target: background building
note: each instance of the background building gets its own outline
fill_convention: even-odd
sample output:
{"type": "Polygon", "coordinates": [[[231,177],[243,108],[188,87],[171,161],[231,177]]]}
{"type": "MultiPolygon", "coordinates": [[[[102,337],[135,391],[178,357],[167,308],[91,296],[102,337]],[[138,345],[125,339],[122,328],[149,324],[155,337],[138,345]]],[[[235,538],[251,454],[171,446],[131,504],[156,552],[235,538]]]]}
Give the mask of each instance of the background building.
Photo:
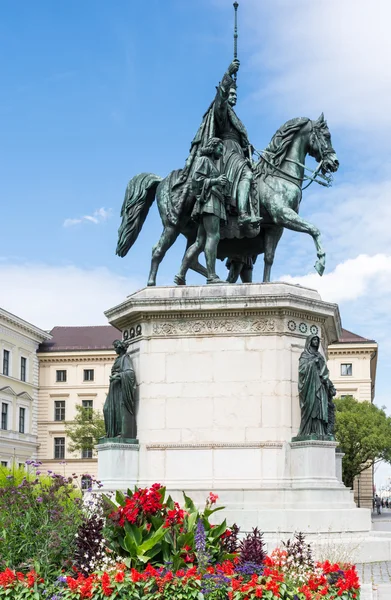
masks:
{"type": "Polygon", "coordinates": [[[0,464],[4,467],[10,466],[14,463],[19,466],[24,464],[26,460],[37,457],[38,442],[37,437],[38,403],[38,364],[37,351],[39,344],[50,339],[51,335],[18,317],[0,308],[0,406],[1,412],[0,419],[0,464]]]}
{"type": "MultiPolygon", "coordinates": [[[[349,395],[360,401],[374,402],[378,347],[374,340],[370,340],[343,329],[341,338],[338,343],[333,344],[328,347],[328,365],[330,372],[330,377],[337,391],[337,396],[341,397],[349,395]]],[[[354,489],[356,503],[363,507],[372,508],[373,488],[373,467],[362,472],[359,477],[355,479],[354,489]]]]}
{"type": "Polygon", "coordinates": [[[113,326],[91,326],[89,327],[54,327],[51,333],[52,339],[41,344],[38,351],[39,363],[39,401],[38,432],[40,444],[37,456],[45,468],[66,475],[74,473],[81,476],[87,473],[97,476],[97,459],[95,451],[83,451],[77,454],[70,453],[65,425],[75,419],[76,405],[102,411],[108,389],[110,372],[114,359],[113,341],[122,335],[113,326]]]}

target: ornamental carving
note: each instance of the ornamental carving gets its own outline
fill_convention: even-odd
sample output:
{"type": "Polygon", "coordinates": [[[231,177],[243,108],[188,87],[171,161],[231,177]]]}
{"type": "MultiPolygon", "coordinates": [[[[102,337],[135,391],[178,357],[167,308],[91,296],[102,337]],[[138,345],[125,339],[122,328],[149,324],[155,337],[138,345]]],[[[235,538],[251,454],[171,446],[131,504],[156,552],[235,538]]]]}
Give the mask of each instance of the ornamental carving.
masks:
{"type": "Polygon", "coordinates": [[[214,319],[192,320],[180,320],[171,322],[157,323],[153,323],[153,333],[156,335],[171,335],[196,334],[243,333],[272,333],[277,331],[276,320],[264,318],[258,319],[248,319],[214,319]]]}

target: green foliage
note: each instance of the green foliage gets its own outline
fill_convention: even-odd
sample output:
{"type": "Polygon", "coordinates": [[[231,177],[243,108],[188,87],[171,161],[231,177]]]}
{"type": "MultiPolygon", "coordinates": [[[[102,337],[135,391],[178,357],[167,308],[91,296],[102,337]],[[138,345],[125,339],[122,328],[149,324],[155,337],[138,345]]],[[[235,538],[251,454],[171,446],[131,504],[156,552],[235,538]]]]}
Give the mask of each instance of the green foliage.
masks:
{"type": "Polygon", "coordinates": [[[81,521],[82,509],[81,494],[75,487],[71,478],[67,479],[59,475],[51,475],[42,476],[37,468],[37,462],[29,473],[21,469],[2,469],[0,475],[0,568],[9,567],[24,571],[34,568],[43,576],[59,569],[64,565],[64,558],[68,557],[72,548],[76,531],[81,521]]]}
{"type": "Polygon", "coordinates": [[[100,411],[76,405],[76,415],[74,421],[71,423],[66,424],[65,428],[69,439],[71,440],[69,447],[70,452],[93,449],[98,442],[99,439],[105,435],[105,427],[103,415],[100,411]]]}
{"type": "Polygon", "coordinates": [[[165,489],[157,484],[148,489],[129,490],[126,496],[118,491],[116,497],[117,505],[105,497],[106,504],[109,508],[107,523],[104,535],[113,551],[123,558],[127,566],[140,568],[148,563],[156,565],[170,563],[174,571],[196,562],[196,545],[195,534],[197,523],[201,519],[205,530],[206,552],[211,563],[219,561],[228,556],[223,547],[222,540],[227,528],[225,520],[217,526],[212,525],[208,519],[220,508],[211,508],[217,497],[210,495],[202,512],[198,510],[191,499],[184,494],[184,505],[183,509],[169,496],[165,499],[165,489]]]}
{"type": "Polygon", "coordinates": [[[349,396],[335,399],[336,411],[336,438],[342,451],[345,455],[343,459],[343,481],[347,487],[353,487],[353,478],[370,466],[381,460],[391,463],[391,418],[387,416],[383,410],[368,402],[360,402],[349,396]]]}

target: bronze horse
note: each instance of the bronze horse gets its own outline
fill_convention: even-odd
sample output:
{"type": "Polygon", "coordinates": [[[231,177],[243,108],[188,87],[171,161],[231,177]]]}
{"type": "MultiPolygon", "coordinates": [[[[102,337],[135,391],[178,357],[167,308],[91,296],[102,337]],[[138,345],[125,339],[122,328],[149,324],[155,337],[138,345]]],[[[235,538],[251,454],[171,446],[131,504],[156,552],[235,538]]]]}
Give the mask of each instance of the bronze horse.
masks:
{"type": "MultiPolygon", "coordinates": [[[[263,282],[269,282],[276,248],[285,228],[309,234],[314,240],[317,256],[315,268],[321,276],[325,268],[325,252],[322,246],[319,229],[298,215],[304,180],[318,181],[317,176],[323,177],[338,170],[339,162],[332,146],[330,132],[323,115],[313,121],[308,118],[295,118],[284,124],[277,132],[255,166],[252,194],[252,202],[255,214],[262,217],[261,224],[243,235],[236,226],[237,237],[231,237],[236,223],[230,229],[223,228],[217,257],[234,259],[238,256],[257,256],[264,253],[264,267],[263,282]],[[304,161],[307,154],[311,155],[319,164],[314,177],[306,177],[304,161]]],[[[191,218],[191,212],[194,198],[184,200],[180,218],[173,221],[170,206],[173,182],[177,181],[181,171],[174,171],[164,179],[149,173],[142,173],[132,178],[127,187],[121,212],[122,220],[118,234],[117,255],[124,257],[136,240],[156,195],[158,206],[164,229],[159,241],[153,248],[150,272],[147,285],[155,286],[158,268],[167,251],[182,233],[187,239],[187,248],[195,241],[197,229],[191,218]]],[[[196,259],[191,268],[206,277],[206,269],[196,259]]]]}

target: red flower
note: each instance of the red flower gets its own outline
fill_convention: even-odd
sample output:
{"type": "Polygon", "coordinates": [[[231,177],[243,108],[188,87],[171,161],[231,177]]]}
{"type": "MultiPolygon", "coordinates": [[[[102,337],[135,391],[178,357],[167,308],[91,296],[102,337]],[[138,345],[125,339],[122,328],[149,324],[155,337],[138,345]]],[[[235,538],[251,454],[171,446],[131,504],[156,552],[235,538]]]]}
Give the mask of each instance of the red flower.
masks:
{"type": "Polygon", "coordinates": [[[125,506],[121,506],[116,510],[112,512],[109,516],[113,521],[118,523],[120,526],[124,526],[126,520],[127,521],[133,524],[142,524],[149,515],[154,515],[164,508],[161,501],[162,497],[160,491],[163,487],[156,483],[150,488],[139,489],[130,497],[126,497],[125,506]]]}
{"type": "Polygon", "coordinates": [[[0,574],[0,586],[4,587],[5,588],[9,587],[16,579],[15,572],[8,568],[6,568],[4,572],[0,574]]]}
{"type": "Polygon", "coordinates": [[[33,587],[34,584],[37,579],[37,573],[33,570],[31,570],[31,571],[27,573],[27,585],[29,588],[33,587]]]}
{"type": "Polygon", "coordinates": [[[163,528],[175,527],[177,525],[182,526],[185,514],[184,510],[180,509],[179,504],[175,502],[175,508],[167,511],[166,518],[164,523],[163,528]]]}
{"type": "Polygon", "coordinates": [[[211,492],[209,494],[208,500],[207,498],[207,503],[211,505],[215,504],[218,499],[218,495],[211,492]]]}
{"type": "Polygon", "coordinates": [[[113,593],[113,589],[110,586],[110,578],[107,572],[104,572],[101,579],[102,590],[105,596],[109,596],[113,593]]]}
{"type": "Polygon", "coordinates": [[[126,574],[122,571],[118,571],[115,576],[115,581],[120,583],[124,581],[125,575],[126,574]]]}

